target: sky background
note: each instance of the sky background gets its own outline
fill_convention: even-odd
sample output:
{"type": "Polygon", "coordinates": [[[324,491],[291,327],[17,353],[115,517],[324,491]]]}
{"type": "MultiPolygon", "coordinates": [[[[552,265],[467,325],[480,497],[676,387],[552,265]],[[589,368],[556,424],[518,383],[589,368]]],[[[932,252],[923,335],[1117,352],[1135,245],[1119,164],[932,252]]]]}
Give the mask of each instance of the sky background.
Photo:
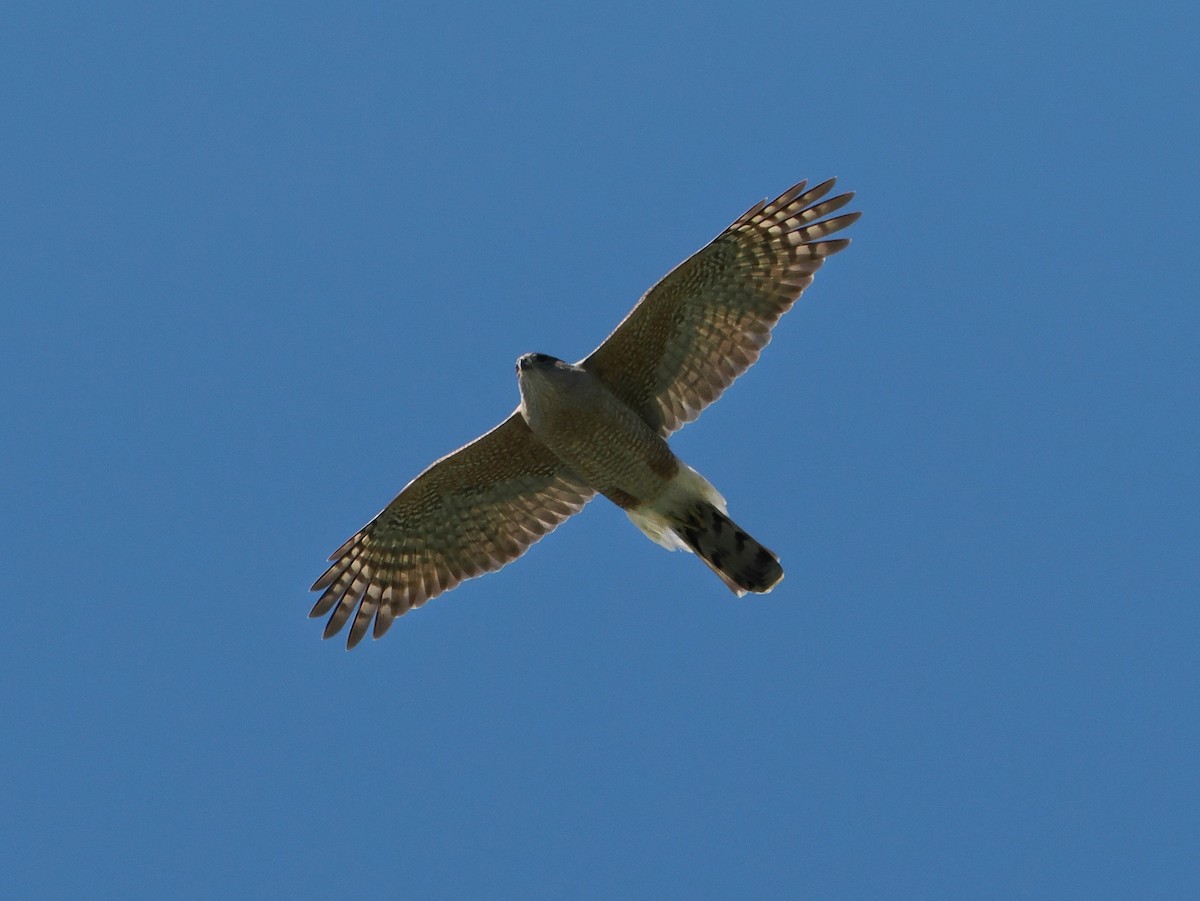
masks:
{"type": "Polygon", "coordinates": [[[0,240],[3,563],[9,577],[0,669],[0,871],[12,896],[541,898],[1193,897],[1200,880],[1200,402],[1197,234],[1200,84],[1195,3],[618,4],[43,3],[6,4],[0,56],[0,240]],[[736,600],[698,560],[653,546],[613,506],[598,500],[505,571],[463,584],[349,654],[306,617],[325,558],[430,462],[500,421],[518,401],[512,362],[527,350],[579,359],[605,336],[646,288],[759,199],[832,174],[857,195],[853,246],[826,265],[756,367],[672,445],[727,496],[734,518],[781,556],[789,576],[772,595],[736,600]]]}

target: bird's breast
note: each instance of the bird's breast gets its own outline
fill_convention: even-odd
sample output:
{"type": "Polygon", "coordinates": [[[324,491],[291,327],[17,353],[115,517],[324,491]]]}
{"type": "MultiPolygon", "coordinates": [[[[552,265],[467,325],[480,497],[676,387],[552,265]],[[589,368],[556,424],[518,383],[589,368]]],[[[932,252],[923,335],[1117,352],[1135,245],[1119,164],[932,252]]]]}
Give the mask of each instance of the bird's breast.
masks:
{"type": "Polygon", "coordinates": [[[658,496],[679,467],[679,463],[663,438],[593,376],[585,374],[568,386],[528,386],[522,382],[522,411],[532,431],[550,450],[598,491],[625,509],[658,496]]]}

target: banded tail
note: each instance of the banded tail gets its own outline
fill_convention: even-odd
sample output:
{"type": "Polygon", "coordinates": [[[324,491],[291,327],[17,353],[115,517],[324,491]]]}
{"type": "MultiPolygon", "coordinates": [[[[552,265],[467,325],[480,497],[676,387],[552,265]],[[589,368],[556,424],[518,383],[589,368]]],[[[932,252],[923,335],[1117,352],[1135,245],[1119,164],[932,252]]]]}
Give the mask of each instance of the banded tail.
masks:
{"type": "Polygon", "coordinates": [[[740,597],[748,592],[768,593],[783,577],[784,573],[776,555],[757,541],[737,525],[724,513],[711,503],[699,502],[684,515],[679,522],[672,524],[672,531],[721,578],[724,583],[740,597]]]}
{"type": "Polygon", "coordinates": [[[627,515],[648,537],[669,550],[683,549],[696,553],[736,595],[770,592],[783,577],[784,572],[776,555],[748,534],[727,516],[724,499],[710,483],[684,463],[668,491],[654,503],[626,509],[627,515]]]}

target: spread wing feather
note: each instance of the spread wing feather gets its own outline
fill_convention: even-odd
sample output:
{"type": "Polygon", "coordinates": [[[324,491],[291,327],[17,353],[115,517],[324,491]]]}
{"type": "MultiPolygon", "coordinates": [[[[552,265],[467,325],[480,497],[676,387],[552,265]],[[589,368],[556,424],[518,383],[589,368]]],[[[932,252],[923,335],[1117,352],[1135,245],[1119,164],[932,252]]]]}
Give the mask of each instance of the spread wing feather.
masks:
{"type": "Polygon", "coordinates": [[[498,569],[522,555],[531,545],[581,509],[595,493],[537,440],[518,411],[488,433],[433,464],[401,491],[391,503],[329,558],[334,563],[311,588],[322,592],[309,616],[316,617],[331,613],[323,635],[326,639],[340,631],[353,616],[346,647],[354,648],[374,621],[373,634],[376,639],[386,632],[394,618],[468,579],[498,569]]]}
{"type": "Polygon", "coordinates": [[[757,203],[703,249],[679,265],[648,292],[611,335],[581,363],[665,436],[692,420],[757,360],[775,323],[794,304],[826,257],[847,247],[849,239],[823,240],[858,220],[859,212],[824,219],[847,204],[854,195],[847,193],[822,201],[835,184],[833,178],[806,191],[803,181],[773,201],[757,203]]]}

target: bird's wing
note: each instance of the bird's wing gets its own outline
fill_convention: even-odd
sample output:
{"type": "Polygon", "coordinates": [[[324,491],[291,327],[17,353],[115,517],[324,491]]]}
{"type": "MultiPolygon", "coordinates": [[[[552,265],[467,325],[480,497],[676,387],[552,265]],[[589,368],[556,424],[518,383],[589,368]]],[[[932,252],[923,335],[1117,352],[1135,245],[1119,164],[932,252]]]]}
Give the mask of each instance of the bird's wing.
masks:
{"type": "Polygon", "coordinates": [[[793,305],[825,258],[849,245],[849,239],[821,240],[858,220],[859,212],[824,219],[847,204],[854,195],[849,193],[820,201],[835,185],[833,178],[806,191],[803,181],[773,201],[755,205],[704,248],[679,265],[648,292],[618,327],[582,364],[665,436],[693,419],[759,358],[776,321],[793,305]]]}
{"type": "Polygon", "coordinates": [[[333,564],[311,589],[323,591],[309,615],[316,618],[333,610],[323,634],[327,638],[337,633],[355,613],[346,646],[351,649],[363,638],[374,616],[374,637],[379,638],[397,617],[465,580],[503,567],[584,506],[595,493],[535,438],[518,410],[491,431],[438,461],[416,478],[377,516],[329,557],[333,564]]]}

